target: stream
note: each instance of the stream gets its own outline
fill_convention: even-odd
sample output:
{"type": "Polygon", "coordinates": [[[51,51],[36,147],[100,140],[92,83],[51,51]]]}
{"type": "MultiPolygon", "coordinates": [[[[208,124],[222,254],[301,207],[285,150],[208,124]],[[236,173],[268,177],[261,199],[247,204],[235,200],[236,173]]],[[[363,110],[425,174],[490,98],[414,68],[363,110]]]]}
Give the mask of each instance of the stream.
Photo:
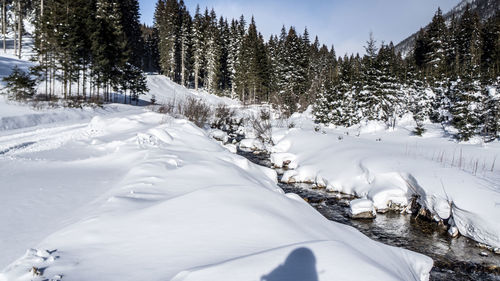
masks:
{"type": "MultiPolygon", "coordinates": [[[[289,184],[279,183],[280,187],[287,193],[295,193],[302,197],[313,207],[329,220],[352,226],[372,239],[391,246],[400,247],[427,255],[434,260],[434,266],[431,272],[430,280],[500,280],[500,255],[478,247],[478,243],[466,237],[451,238],[447,233],[446,229],[433,222],[410,215],[404,215],[397,212],[390,212],[383,214],[378,214],[374,220],[355,220],[350,218],[349,211],[349,203],[354,197],[335,193],[328,192],[323,189],[316,189],[310,184],[289,184]]],[[[271,167],[269,155],[264,153],[256,154],[252,152],[238,149],[238,154],[261,166],[271,167]]]]}

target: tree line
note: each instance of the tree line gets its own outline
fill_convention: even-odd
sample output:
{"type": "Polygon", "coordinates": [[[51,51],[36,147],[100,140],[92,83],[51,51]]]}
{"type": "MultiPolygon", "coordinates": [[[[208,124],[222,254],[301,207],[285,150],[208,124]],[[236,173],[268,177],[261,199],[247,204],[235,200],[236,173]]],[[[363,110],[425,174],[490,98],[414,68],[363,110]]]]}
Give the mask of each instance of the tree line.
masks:
{"type": "Polygon", "coordinates": [[[225,18],[217,16],[214,10],[205,9],[203,13],[198,6],[192,17],[182,0],[159,0],[156,7],[154,29],[158,38],[158,65],[161,72],[177,83],[197,89],[204,88],[213,93],[240,99],[243,103],[272,102],[280,106],[284,111],[291,113],[310,104],[314,101],[313,91],[318,87],[323,76],[334,76],[335,50],[319,44],[318,38],[312,44],[307,29],[300,35],[293,26],[287,29],[283,27],[280,36],[274,35],[266,41],[258,30],[253,16],[248,23],[244,16],[229,21],[225,18]]]}
{"type": "Polygon", "coordinates": [[[273,35],[266,41],[258,30],[253,17],[248,24],[243,16],[229,21],[222,17],[217,17],[215,11],[206,9],[202,12],[197,8],[192,17],[182,0],[159,0],[156,7],[154,28],[152,32],[157,48],[156,66],[159,71],[177,83],[197,89],[204,88],[210,92],[239,99],[244,103],[271,102],[288,115],[313,104],[316,122],[346,126],[352,126],[364,120],[382,120],[392,127],[405,113],[412,113],[416,123],[415,133],[421,135],[424,131],[424,122],[429,119],[444,126],[453,125],[457,130],[456,136],[462,141],[479,134],[489,141],[499,137],[500,125],[498,87],[499,83],[500,33],[499,13],[483,21],[467,6],[462,16],[453,18],[447,25],[439,8],[430,25],[419,32],[413,51],[404,57],[395,51],[393,43],[378,45],[372,35],[365,46],[366,55],[352,54],[337,58],[333,46],[328,47],[320,43],[317,37],[311,42],[307,27],[300,35],[293,26],[287,29],[283,27],[279,35],[273,35]]]}
{"type": "Polygon", "coordinates": [[[1,0],[1,11],[0,11],[2,39],[2,45],[4,53],[8,52],[7,51],[7,34],[9,31],[9,27],[13,34],[14,34],[13,43],[14,54],[20,58],[21,58],[22,54],[24,27],[23,21],[26,17],[31,9],[33,4],[32,1],[22,0],[1,0]]]}
{"type": "Polygon", "coordinates": [[[362,120],[378,120],[394,126],[397,118],[411,112],[416,123],[415,133],[420,136],[424,131],[424,122],[427,120],[447,126],[452,125],[456,130],[455,134],[457,139],[466,141],[475,136],[482,136],[486,142],[500,138],[500,16],[498,9],[494,16],[483,21],[467,6],[462,17],[453,17],[447,25],[439,8],[430,25],[418,33],[413,52],[404,58],[396,53],[392,44],[383,44],[378,49],[373,39],[367,42],[366,55],[362,58],[358,56],[345,57],[337,61],[338,76],[332,84],[325,84],[315,106],[315,114],[317,122],[346,126],[357,124],[362,120]]]}
{"type": "MultiPolygon", "coordinates": [[[[43,92],[43,96],[50,100],[61,94],[65,99],[87,100],[98,102],[109,102],[113,100],[113,93],[121,93],[124,97],[124,102],[130,102],[141,94],[147,91],[146,78],[143,72],[144,64],[143,58],[144,44],[141,26],[139,22],[139,5],[137,0],[16,0],[12,3],[21,3],[25,11],[31,12],[35,27],[33,36],[35,56],[31,59],[36,62],[36,66],[32,67],[31,74],[35,76],[39,85],[39,92],[43,92]]],[[[20,34],[24,33],[20,24],[20,34]]]]}

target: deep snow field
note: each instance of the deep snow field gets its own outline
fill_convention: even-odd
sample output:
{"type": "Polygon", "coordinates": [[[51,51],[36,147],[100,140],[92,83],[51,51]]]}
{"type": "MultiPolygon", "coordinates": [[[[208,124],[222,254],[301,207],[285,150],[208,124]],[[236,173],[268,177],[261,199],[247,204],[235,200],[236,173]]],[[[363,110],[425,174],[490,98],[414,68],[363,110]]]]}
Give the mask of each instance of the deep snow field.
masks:
{"type": "MultiPolygon", "coordinates": [[[[260,167],[230,152],[188,121],[150,112],[145,108],[113,105],[93,112],[94,117],[73,119],[71,115],[58,115],[62,119],[43,124],[1,130],[0,136],[0,167],[1,187],[0,246],[3,250],[0,265],[5,268],[0,275],[0,280],[257,280],[263,276],[296,276],[297,263],[303,276],[316,280],[358,280],[362,277],[378,280],[426,280],[433,261],[419,254],[374,242],[352,228],[326,220],[303,200],[292,194],[285,195],[276,185],[276,172],[260,167]],[[40,270],[40,276],[34,276],[30,270],[34,267],[40,270]]],[[[38,114],[53,114],[49,111],[38,114]]],[[[81,111],[91,113],[91,109],[81,111]]]]}
{"type": "MultiPolygon", "coordinates": [[[[276,171],[252,164],[211,138],[213,131],[200,129],[186,120],[152,112],[149,108],[115,104],[107,105],[102,108],[66,109],[35,109],[0,98],[0,264],[0,280],[196,280],[290,280],[427,280],[433,263],[430,258],[404,249],[387,246],[371,240],[353,228],[327,220],[295,194],[285,194],[277,185],[276,171]]],[[[492,165],[500,151],[500,144],[458,144],[432,124],[423,138],[411,136],[411,122],[403,120],[394,131],[376,124],[347,129],[315,127],[308,112],[292,116],[286,123],[293,123],[294,129],[282,124],[273,129],[272,159],[277,166],[290,162],[283,180],[314,182],[332,190],[353,194],[368,199],[378,211],[386,208],[388,202],[405,205],[413,195],[419,195],[421,204],[429,208],[437,220],[452,217],[459,232],[496,248],[500,246],[498,215],[500,215],[500,165],[492,165]]],[[[148,82],[151,92],[141,99],[147,101],[154,95],[159,102],[182,101],[189,97],[199,98],[214,107],[222,102],[248,115],[257,112],[255,108],[244,109],[236,101],[186,89],[159,75],[149,75],[148,82]]],[[[14,63],[26,68],[30,63],[7,56],[0,56],[0,76],[8,75],[8,70],[14,63]]],[[[257,144],[257,140],[247,139],[246,144],[257,144]]]]}

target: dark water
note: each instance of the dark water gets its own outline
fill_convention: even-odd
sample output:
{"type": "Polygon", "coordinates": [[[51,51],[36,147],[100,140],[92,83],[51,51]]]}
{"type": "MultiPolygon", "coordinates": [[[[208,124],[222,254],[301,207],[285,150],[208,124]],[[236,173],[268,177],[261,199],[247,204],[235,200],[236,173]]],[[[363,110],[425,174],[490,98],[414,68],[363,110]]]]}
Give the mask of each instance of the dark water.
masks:
{"type": "MultiPolygon", "coordinates": [[[[309,202],[313,207],[330,220],[352,226],[374,240],[393,246],[404,248],[427,255],[434,259],[434,267],[431,272],[431,280],[500,280],[500,256],[477,246],[477,242],[462,236],[454,239],[448,236],[445,228],[433,222],[418,218],[411,215],[403,215],[396,212],[389,212],[385,214],[378,214],[374,220],[352,220],[349,216],[349,201],[353,199],[348,196],[326,192],[325,190],[313,189],[313,185],[305,184],[279,184],[284,191],[297,194],[309,202]],[[487,257],[482,256],[481,253],[487,253],[487,257]]],[[[259,165],[270,167],[269,155],[263,154],[257,154],[239,150],[238,154],[259,165]]]]}

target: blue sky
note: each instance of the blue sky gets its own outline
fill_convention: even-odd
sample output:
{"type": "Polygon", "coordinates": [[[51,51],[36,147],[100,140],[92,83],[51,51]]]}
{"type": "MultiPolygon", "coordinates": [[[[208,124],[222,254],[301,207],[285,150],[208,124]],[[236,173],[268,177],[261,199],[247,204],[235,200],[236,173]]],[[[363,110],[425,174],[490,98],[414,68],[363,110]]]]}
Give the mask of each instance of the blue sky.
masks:
{"type": "MultiPolygon", "coordinates": [[[[397,43],[429,22],[439,6],[444,11],[448,11],[457,4],[459,0],[309,0],[277,0],[273,1],[267,0],[185,0],[186,4],[193,14],[198,3],[203,10],[205,7],[214,8],[218,16],[222,15],[228,18],[239,17],[242,13],[249,19],[254,14],[259,31],[263,33],[266,39],[272,34],[279,34],[282,25],[288,26],[293,25],[301,33],[307,25],[311,37],[318,34],[321,44],[334,45],[338,55],[355,52],[365,53],[363,47],[371,31],[378,43],[391,41],[397,43]]],[[[152,25],[156,0],[139,0],[141,5],[142,21],[152,25]]]]}

